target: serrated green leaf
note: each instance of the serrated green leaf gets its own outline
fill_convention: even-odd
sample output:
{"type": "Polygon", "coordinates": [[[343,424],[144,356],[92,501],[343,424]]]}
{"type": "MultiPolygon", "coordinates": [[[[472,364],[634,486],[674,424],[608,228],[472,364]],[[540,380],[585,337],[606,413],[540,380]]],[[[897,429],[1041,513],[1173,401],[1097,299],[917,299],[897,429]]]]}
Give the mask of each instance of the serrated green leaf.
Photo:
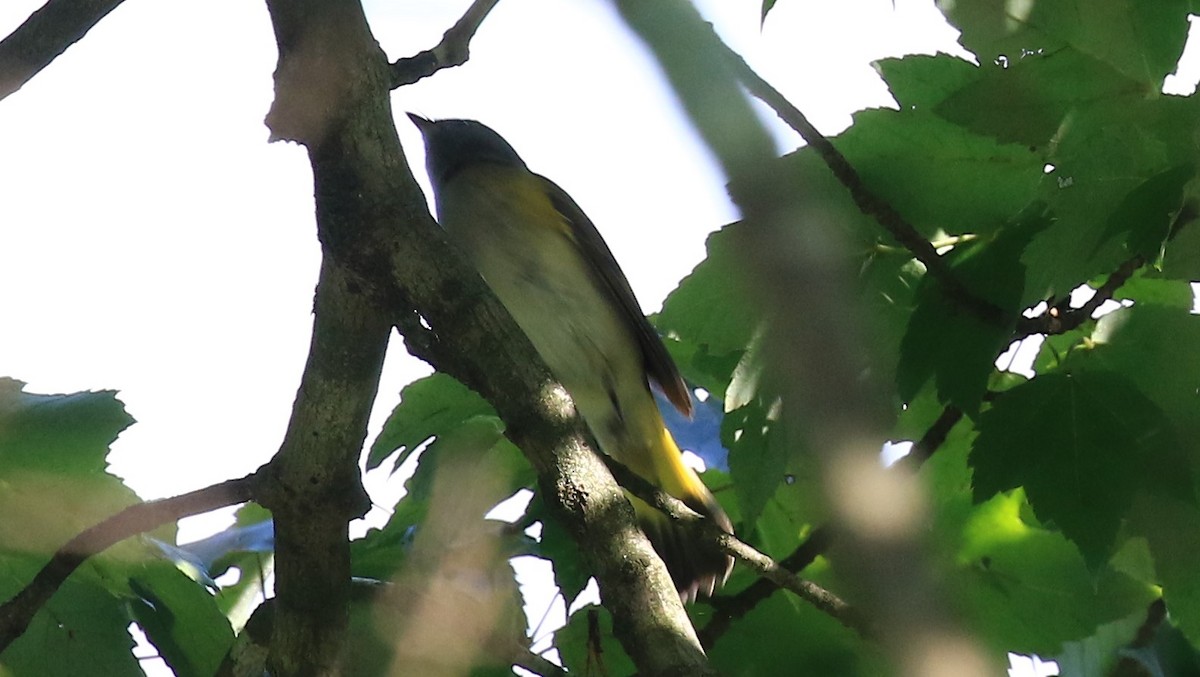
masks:
{"type": "MultiPolygon", "coordinates": [[[[856,169],[866,186],[896,209],[924,235],[932,239],[942,233],[986,235],[1013,218],[1031,202],[1042,175],[1043,160],[1025,146],[999,142],[971,132],[926,111],[871,109],[854,114],[854,125],[835,140],[836,145],[856,169]]],[[[812,181],[805,175],[801,180],[812,181]]]]}
{"type": "Polygon", "coordinates": [[[721,356],[745,350],[763,322],[762,314],[750,300],[741,282],[744,278],[740,273],[743,262],[741,254],[747,225],[735,222],[711,234],[706,242],[707,256],[679,285],[665,300],[662,311],[654,317],[656,325],[669,339],[675,337],[702,348],[708,355],[721,356]]]}
{"type": "Polygon", "coordinates": [[[1138,303],[1190,312],[1194,304],[1195,296],[1191,284],[1184,280],[1152,277],[1144,273],[1135,275],[1118,289],[1113,295],[1114,300],[1131,300],[1138,303]]]}
{"type": "Polygon", "coordinates": [[[374,469],[396,450],[401,450],[393,465],[393,471],[426,440],[452,431],[464,421],[480,415],[495,416],[494,409],[480,396],[450,376],[439,372],[409,384],[402,390],[400,403],[390,415],[368,454],[367,469],[374,469]]]}
{"type": "Polygon", "coordinates": [[[1141,2],[1137,0],[1106,0],[1087,4],[1044,2],[1037,3],[1028,19],[1029,25],[1109,64],[1129,77],[1156,87],[1174,70],[1184,47],[1188,31],[1188,0],[1159,0],[1155,2],[1141,2]]]}
{"type": "Polygon", "coordinates": [[[53,395],[32,394],[23,391],[24,383],[8,378],[0,378],[0,477],[11,470],[42,471],[75,475],[93,475],[104,473],[109,446],[121,432],[134,422],[117,399],[115,391],[108,391],[53,395]]]}
{"type": "Polygon", "coordinates": [[[999,64],[983,63],[978,76],[942,100],[934,109],[936,114],[977,134],[993,137],[1001,141],[1044,150],[1072,111],[1097,101],[1140,98],[1145,92],[1145,86],[1126,78],[1106,64],[1067,46],[1013,57],[999,64]]]}
{"type": "Polygon", "coordinates": [[[1112,372],[1048,373],[1004,394],[979,418],[979,435],[970,458],[974,473],[975,496],[979,501],[1018,486],[1023,486],[1040,521],[1053,523],[1079,547],[1086,560],[1095,568],[1111,554],[1119,526],[1131,507],[1134,495],[1142,488],[1152,458],[1177,445],[1174,432],[1165,415],[1128,380],[1112,372]]]}
{"type": "MultiPolygon", "coordinates": [[[[1073,112],[1046,161],[1055,169],[1046,175],[1040,193],[1057,217],[1054,223],[1031,243],[1023,259],[1028,269],[1027,287],[1037,295],[1052,293],[1060,296],[1092,278],[1109,274],[1132,255],[1124,239],[1105,236],[1113,218],[1132,227],[1142,223],[1135,209],[1121,217],[1122,202],[1137,202],[1133,195],[1146,181],[1192,163],[1200,150],[1197,133],[1200,129],[1198,98],[1161,97],[1148,99],[1140,98],[1124,100],[1101,100],[1073,112]]],[[[1146,218],[1154,219],[1170,206],[1152,208],[1146,218]]]]}
{"type": "Polygon", "coordinates": [[[1139,2],[1135,0],[1098,0],[1084,4],[1058,2],[1014,3],[999,0],[939,0],[938,5],[951,23],[962,31],[960,43],[979,56],[981,62],[989,63],[1001,55],[1014,62],[1025,54],[1055,50],[1067,45],[1156,90],[1165,76],[1175,68],[1187,36],[1188,0],[1166,0],[1162,2],[1139,2]]]}
{"type": "Polygon", "coordinates": [[[889,58],[874,62],[873,66],[887,84],[892,94],[902,108],[929,109],[939,104],[948,96],[960,90],[980,76],[981,71],[979,67],[963,59],[945,54],[931,55],[909,55],[902,58],[889,58]]]}
{"type": "MultiPolygon", "coordinates": [[[[390,579],[404,564],[414,539],[428,519],[436,518],[435,492],[452,478],[468,490],[454,510],[469,510],[468,506],[478,507],[478,515],[458,514],[462,523],[481,522],[489,509],[533,482],[533,472],[525,458],[503,435],[503,425],[495,415],[478,415],[458,422],[457,426],[442,432],[438,440],[422,453],[416,471],[406,483],[407,493],[397,504],[391,517],[382,529],[371,529],[364,537],[351,543],[352,569],[355,575],[384,580],[390,579]]],[[[452,509],[443,502],[442,510],[452,509]]]]}

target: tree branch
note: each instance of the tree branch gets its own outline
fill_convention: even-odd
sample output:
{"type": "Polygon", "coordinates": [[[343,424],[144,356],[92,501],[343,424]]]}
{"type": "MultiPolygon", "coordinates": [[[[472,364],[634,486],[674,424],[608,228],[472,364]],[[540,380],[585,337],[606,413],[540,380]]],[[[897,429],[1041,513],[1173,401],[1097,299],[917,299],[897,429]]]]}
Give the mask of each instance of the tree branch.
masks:
{"type": "Polygon", "coordinates": [[[26,587],[0,607],[0,653],[24,633],[34,616],[74,571],[90,557],[125,539],[188,516],[200,514],[253,499],[260,480],[256,473],[242,478],[230,480],[174,497],[132,505],[80,533],[59,548],[26,587]]]}
{"type": "Polygon", "coordinates": [[[124,0],[48,0],[45,5],[29,16],[26,21],[0,42],[0,100],[15,92],[73,44],[79,40],[96,24],[124,0]]]}
{"type": "MultiPolygon", "coordinates": [[[[534,349],[473,269],[453,249],[430,215],[400,147],[390,107],[391,69],[371,34],[356,0],[267,0],[282,55],[276,73],[276,98],[267,119],[274,139],[294,140],[308,148],[317,186],[318,230],[325,255],[347,273],[347,283],[386,310],[388,323],[425,323],[415,344],[431,353],[439,366],[488,399],[505,422],[506,432],[536,468],[544,497],[578,542],[586,562],[598,578],[604,603],[613,614],[616,635],[641,671],[647,674],[713,674],[664,566],[636,525],[630,507],[598,456],[589,448],[569,397],[552,379],[534,349]],[[345,214],[347,218],[329,219],[329,214],[345,214]]],[[[280,613],[284,596],[302,591],[279,587],[280,613]]],[[[302,647],[294,644],[286,653],[302,658],[302,647]]]]}
{"type": "MultiPolygon", "coordinates": [[[[850,606],[833,593],[809,581],[802,579],[773,559],[719,528],[711,521],[698,514],[677,498],[656,487],[614,459],[605,455],[604,460],[612,474],[624,488],[674,520],[686,524],[696,541],[708,543],[749,566],[760,576],[772,584],[771,590],[778,588],[787,589],[848,627],[865,634],[866,627],[854,614],[850,606]]],[[[797,561],[805,555],[793,554],[797,561]]]]}
{"type": "Polygon", "coordinates": [[[964,414],[961,410],[953,406],[946,406],[940,415],[921,438],[915,442],[908,455],[896,463],[897,466],[915,470],[931,457],[944,442],[955,425],[963,418],[964,414]]]}
{"type": "Polygon", "coordinates": [[[795,130],[822,159],[841,184],[846,187],[855,203],[863,213],[874,218],[888,233],[926,267],[930,274],[941,283],[953,301],[984,320],[1001,324],[1007,318],[1002,310],[990,302],[971,293],[952,272],[929,240],[891,206],[867,187],[856,170],[836,147],[812,125],[805,115],[772,86],[759,76],[741,56],[715,37],[714,44],[731,66],[734,73],[750,93],[773,109],[782,120],[795,130]]]}
{"type": "MultiPolygon", "coordinates": [[[[780,585],[767,578],[761,578],[732,597],[718,597],[711,600],[714,611],[713,617],[699,633],[702,645],[709,650],[716,642],[731,626],[734,621],[743,617],[779,589],[780,585]]],[[[813,562],[817,557],[828,549],[832,541],[832,535],[829,527],[823,526],[815,529],[803,543],[785,559],[779,561],[779,566],[788,571],[797,574],[813,562]]],[[[848,611],[848,616],[852,618],[852,611],[848,611]]]]}
{"type": "Polygon", "coordinates": [[[414,56],[399,59],[391,64],[392,81],[390,85],[392,89],[411,84],[444,68],[463,65],[469,59],[469,43],[483,21],[499,0],[475,0],[458,22],[444,33],[442,40],[432,49],[423,51],[414,56]]]}
{"type": "Polygon", "coordinates": [[[1031,318],[1023,317],[1018,321],[1013,340],[1020,340],[1036,334],[1053,335],[1065,333],[1074,329],[1091,319],[1094,312],[1104,303],[1110,300],[1119,289],[1146,262],[1142,256],[1137,255],[1128,259],[1119,266],[1096,291],[1094,295],[1082,306],[1073,309],[1069,307],[1070,296],[1066,296],[1041,315],[1031,318]]]}

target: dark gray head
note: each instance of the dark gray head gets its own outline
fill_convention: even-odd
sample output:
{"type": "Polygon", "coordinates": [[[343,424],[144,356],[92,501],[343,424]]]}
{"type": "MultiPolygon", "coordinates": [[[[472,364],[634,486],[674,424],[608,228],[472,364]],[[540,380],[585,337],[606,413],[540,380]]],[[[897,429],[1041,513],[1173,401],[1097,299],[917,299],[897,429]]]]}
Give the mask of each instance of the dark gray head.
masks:
{"type": "Polygon", "coordinates": [[[450,178],[466,166],[483,163],[525,169],[526,165],[513,148],[494,130],[476,121],[457,119],[447,119],[434,121],[409,113],[408,115],[423,135],[426,147],[426,162],[431,181],[436,186],[444,185],[450,178]]]}

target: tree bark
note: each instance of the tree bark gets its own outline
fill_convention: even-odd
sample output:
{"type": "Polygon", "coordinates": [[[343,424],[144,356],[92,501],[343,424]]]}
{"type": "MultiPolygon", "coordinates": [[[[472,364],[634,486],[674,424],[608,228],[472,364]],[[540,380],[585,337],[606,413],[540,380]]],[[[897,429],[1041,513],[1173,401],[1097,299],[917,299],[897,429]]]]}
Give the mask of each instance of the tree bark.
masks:
{"type": "Polygon", "coordinates": [[[537,471],[546,501],[566,523],[599,581],[603,600],[613,614],[617,635],[643,675],[702,675],[713,674],[667,572],[634,522],[631,507],[601,461],[587,445],[572,404],[508,314],[451,246],[428,212],[399,143],[390,106],[388,62],[371,35],[358,0],[267,0],[280,51],[276,75],[276,97],[267,119],[273,138],[295,141],[308,148],[314,176],[318,232],[325,258],[317,309],[319,325],[326,311],[324,297],[359,309],[332,312],[330,337],[366,341],[357,353],[345,344],[330,362],[316,357],[323,348],[320,328],[314,334],[313,352],[276,472],[279,490],[270,500],[278,521],[286,514],[293,525],[279,524],[278,612],[291,620],[277,619],[271,662],[277,674],[321,674],[331,671],[345,616],[345,587],[332,581],[345,573],[344,528],[357,503],[331,500],[330,493],[358,486],[347,476],[365,420],[358,404],[373,396],[377,381],[366,376],[366,366],[376,360],[379,324],[353,318],[360,311],[405,326],[410,347],[485,396],[505,421],[508,436],[523,450],[537,471]],[[318,388],[309,386],[312,370],[340,364],[359,376],[318,388]],[[317,577],[321,599],[305,588],[305,577],[317,577]],[[349,397],[357,404],[332,407],[324,399],[349,397]],[[285,551],[281,539],[295,536],[296,546],[285,551]],[[327,511],[310,503],[311,497],[326,501],[327,511]],[[332,482],[324,491],[304,484],[332,482]],[[324,296],[332,279],[339,291],[324,296]],[[285,564],[284,558],[301,558],[298,564],[285,564]]]}

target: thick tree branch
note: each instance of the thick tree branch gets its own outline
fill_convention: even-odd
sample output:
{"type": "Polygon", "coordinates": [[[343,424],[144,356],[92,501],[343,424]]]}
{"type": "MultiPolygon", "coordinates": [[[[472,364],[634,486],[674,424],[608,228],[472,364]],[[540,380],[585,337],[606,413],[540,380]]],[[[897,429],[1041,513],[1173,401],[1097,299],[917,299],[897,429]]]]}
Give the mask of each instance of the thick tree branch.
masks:
{"type": "Polygon", "coordinates": [[[44,6],[36,11],[23,23],[0,43],[0,100],[15,92],[68,48],[80,39],[96,24],[124,0],[48,0],[44,6]]]}
{"type": "MultiPolygon", "coordinates": [[[[325,255],[347,273],[347,284],[386,308],[387,320],[409,329],[422,325],[411,341],[447,371],[489,399],[505,422],[508,436],[523,450],[537,471],[545,498],[580,544],[584,558],[598,578],[604,603],[613,612],[615,633],[642,673],[711,675],[706,659],[667,573],[633,519],[632,510],[598,456],[587,446],[580,423],[565,392],[553,382],[531,345],[475,272],[456,254],[432,219],[400,147],[390,107],[391,68],[369,32],[357,0],[268,0],[282,55],[276,73],[276,98],[267,119],[274,138],[297,141],[308,147],[317,185],[318,227],[325,255]],[[327,218],[342,212],[355,218],[327,218]]],[[[274,665],[295,668],[303,647],[271,648],[292,656],[273,658],[274,665]]],[[[279,600],[300,591],[279,586],[279,600]]],[[[278,558],[281,572],[285,555],[281,547],[278,558]]]]}
{"type": "Polygon", "coordinates": [[[300,387],[281,449],[268,466],[270,482],[264,486],[261,502],[273,512],[276,530],[276,600],[268,665],[273,675],[336,675],[349,617],[350,571],[348,522],[370,507],[357,466],[392,324],[382,305],[359,282],[361,276],[330,252],[337,247],[368,246],[373,229],[382,227],[381,216],[368,197],[377,170],[380,134],[371,128],[377,92],[386,86],[386,73],[357,0],[267,0],[279,50],[274,101],[267,118],[273,137],[303,141],[312,163],[317,228],[324,254],[315,300],[313,337],[300,387]]]}
{"type": "Polygon", "coordinates": [[[392,81],[391,85],[393,89],[416,82],[435,73],[439,70],[464,64],[469,59],[469,44],[482,22],[499,0],[475,0],[464,15],[444,34],[442,39],[434,48],[421,52],[414,56],[399,59],[391,65],[392,81]]]}
{"type": "Polygon", "coordinates": [[[174,497],[132,505],[80,533],[58,549],[28,585],[0,607],[0,653],[24,633],[34,616],[73,572],[89,558],[125,539],[189,516],[252,500],[260,479],[256,474],[238,479],[230,480],[174,497]]]}

